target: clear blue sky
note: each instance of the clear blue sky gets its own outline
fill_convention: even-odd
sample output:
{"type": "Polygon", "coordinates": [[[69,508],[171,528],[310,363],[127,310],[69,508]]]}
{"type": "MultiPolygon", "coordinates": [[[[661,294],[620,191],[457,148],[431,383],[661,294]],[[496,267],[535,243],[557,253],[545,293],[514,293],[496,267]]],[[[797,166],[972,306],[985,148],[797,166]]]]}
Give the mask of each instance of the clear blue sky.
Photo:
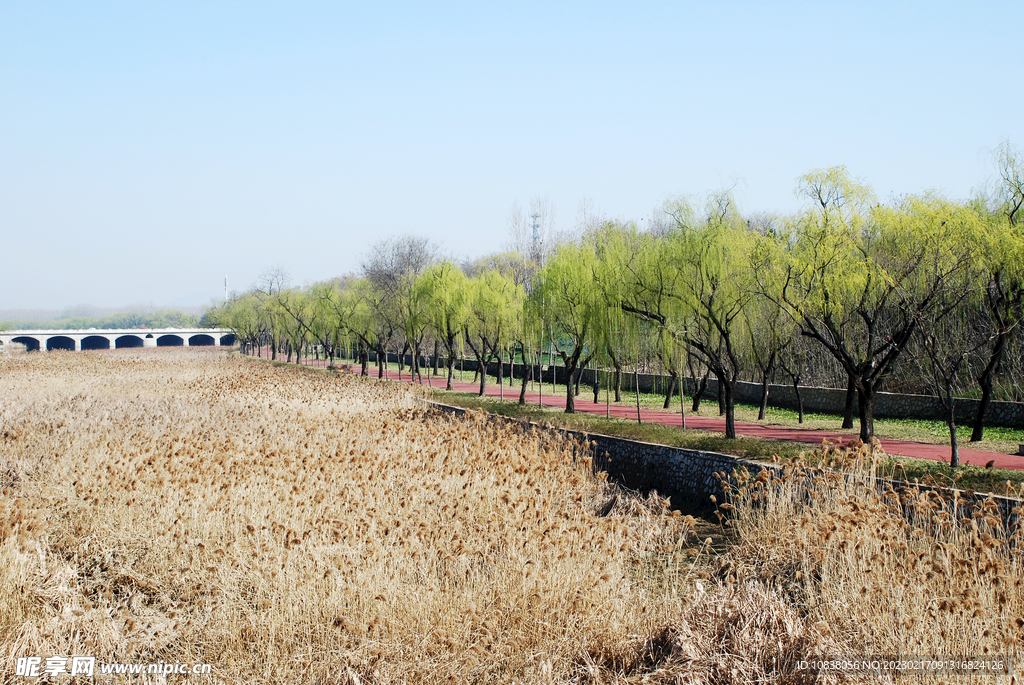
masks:
{"type": "Polygon", "coordinates": [[[221,295],[226,274],[233,289],[245,289],[265,267],[281,264],[299,285],[356,270],[367,245],[386,236],[413,233],[430,236],[455,255],[476,256],[501,248],[510,204],[546,195],[556,207],[556,227],[569,228],[584,197],[609,218],[640,219],[671,195],[694,194],[734,184],[744,211],[793,211],[795,178],[811,168],[844,164],[882,196],[935,189],[964,198],[993,175],[989,152],[1002,138],[1024,147],[1022,2],[590,3],[206,3],[0,3],[0,308],[58,308],[72,304],[202,303],[221,295]]]}

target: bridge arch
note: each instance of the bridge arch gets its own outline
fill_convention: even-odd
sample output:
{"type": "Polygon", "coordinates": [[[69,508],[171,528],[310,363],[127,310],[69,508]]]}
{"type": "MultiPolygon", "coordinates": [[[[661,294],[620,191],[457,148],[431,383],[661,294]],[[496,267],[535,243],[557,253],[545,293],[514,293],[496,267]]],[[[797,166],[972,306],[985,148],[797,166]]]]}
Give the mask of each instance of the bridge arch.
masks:
{"type": "Polygon", "coordinates": [[[157,347],[166,346],[183,346],[184,342],[183,338],[174,334],[167,334],[159,336],[156,340],[157,347]]]}
{"type": "Polygon", "coordinates": [[[111,341],[106,336],[96,335],[91,335],[82,339],[81,344],[81,350],[111,349],[111,341]]]}
{"type": "Polygon", "coordinates": [[[188,342],[189,346],[211,346],[215,345],[215,341],[212,336],[205,334],[196,334],[189,337],[188,342]]]}
{"type": "Polygon", "coordinates": [[[65,336],[52,336],[46,340],[46,347],[47,351],[58,350],[76,351],[75,339],[65,336]]]}
{"type": "Polygon", "coordinates": [[[17,336],[10,341],[13,343],[25,344],[27,351],[39,351],[41,347],[40,341],[35,338],[27,336],[17,336]]]}
{"type": "Polygon", "coordinates": [[[229,333],[224,335],[220,337],[220,344],[223,346],[231,346],[235,344],[236,338],[233,333],[229,333]]]}
{"type": "Polygon", "coordinates": [[[134,335],[123,335],[115,339],[114,344],[115,348],[129,348],[144,347],[144,342],[141,337],[134,335]]]}

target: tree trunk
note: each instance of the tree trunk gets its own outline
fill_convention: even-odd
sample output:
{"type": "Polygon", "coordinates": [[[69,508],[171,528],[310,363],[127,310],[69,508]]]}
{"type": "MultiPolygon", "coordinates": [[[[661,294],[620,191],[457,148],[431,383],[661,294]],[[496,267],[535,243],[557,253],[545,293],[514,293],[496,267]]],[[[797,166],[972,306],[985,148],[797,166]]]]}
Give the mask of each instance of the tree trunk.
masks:
{"type": "Polygon", "coordinates": [[[502,351],[499,349],[497,352],[497,360],[498,364],[497,371],[497,383],[499,386],[499,388],[503,388],[504,377],[503,370],[503,364],[502,351]]]}
{"type": "Polygon", "coordinates": [[[622,403],[621,389],[622,390],[622,375],[621,367],[615,366],[614,377],[615,403],[622,403]]]}
{"type": "Polygon", "coordinates": [[[699,383],[695,383],[695,390],[691,410],[692,413],[697,413],[699,410],[702,398],[708,387],[709,371],[706,371],[699,383]]]}
{"type": "Polygon", "coordinates": [[[681,426],[684,430],[686,427],[685,402],[685,397],[682,376],[683,375],[679,374],[677,380],[679,386],[679,390],[681,409],[681,426]]]}
{"type": "Polygon", "coordinates": [[[566,386],[567,386],[566,395],[566,405],[565,412],[570,414],[575,413],[574,399],[575,397],[575,385],[577,369],[576,369],[575,365],[566,368],[567,373],[566,386]]]}
{"type": "Polygon", "coordinates": [[[359,354],[361,369],[360,375],[368,378],[368,352],[364,347],[360,349],[359,354]]]}
{"type": "Polygon", "coordinates": [[[523,363],[524,361],[522,384],[519,399],[519,405],[526,405],[526,395],[527,385],[533,378],[534,365],[531,363],[527,363],[525,352],[525,348],[524,347],[523,363]]]}
{"type": "Polygon", "coordinates": [[[439,348],[439,344],[437,340],[434,341],[432,364],[432,374],[435,378],[438,374],[438,366],[439,348]]]}
{"type": "Polygon", "coordinates": [[[635,392],[636,402],[637,416],[637,420],[638,424],[642,424],[642,421],[640,405],[640,394],[639,389],[638,370],[634,370],[635,392]]]}
{"type": "Polygon", "coordinates": [[[671,407],[671,402],[675,392],[678,373],[670,370],[670,380],[663,405],[663,408],[667,410],[671,407]]]}
{"type": "Polygon", "coordinates": [[[946,398],[947,424],[950,434],[950,444],[951,448],[950,467],[955,468],[959,466],[959,458],[958,441],[956,421],[956,407],[953,395],[952,383],[947,380],[946,387],[946,398]]]}
{"type": "Polygon", "coordinates": [[[719,395],[720,399],[724,398],[726,422],[725,438],[729,439],[736,439],[736,434],[734,404],[734,385],[735,381],[725,381],[719,380],[719,395]]]}
{"type": "Polygon", "coordinates": [[[757,421],[763,421],[765,417],[768,400],[769,392],[768,376],[764,375],[762,383],[762,391],[758,417],[757,421]]]}
{"type": "Polygon", "coordinates": [[[455,363],[455,356],[451,349],[448,351],[448,357],[446,361],[447,371],[447,377],[446,390],[453,390],[454,369],[455,363]]]}
{"type": "Polygon", "coordinates": [[[487,374],[486,373],[486,363],[483,357],[478,357],[479,386],[479,396],[485,396],[485,391],[487,374]]]}
{"type": "Polygon", "coordinates": [[[970,441],[977,442],[983,439],[985,419],[993,394],[994,384],[994,377],[1000,365],[1005,348],[1006,334],[1001,332],[997,337],[987,365],[978,379],[982,391],[970,441]]]}
{"type": "Polygon", "coordinates": [[[771,353],[763,373],[762,388],[762,393],[758,417],[759,422],[765,419],[769,393],[769,381],[774,373],[774,369],[776,357],[776,352],[774,349],[771,353]]]}
{"type": "Polygon", "coordinates": [[[725,383],[722,377],[716,373],[718,395],[719,415],[722,416],[726,414],[727,409],[726,394],[723,387],[725,383]]]}
{"type": "Polygon", "coordinates": [[[801,424],[804,422],[804,409],[802,400],[802,396],[800,392],[799,379],[798,377],[792,377],[793,386],[798,406],[798,423],[801,424]]]}
{"type": "Polygon", "coordinates": [[[538,355],[539,360],[537,365],[538,371],[538,406],[543,406],[543,368],[541,363],[543,360],[543,350],[541,349],[538,355]]]}
{"type": "Polygon", "coordinates": [[[856,389],[858,398],[860,425],[860,439],[866,444],[870,444],[873,434],[873,404],[875,389],[873,383],[862,380],[856,384],[856,389]]]}
{"type": "Polygon", "coordinates": [[[853,414],[854,400],[857,390],[853,376],[848,375],[848,384],[844,412],[844,419],[841,427],[845,429],[849,429],[853,427],[853,414]]]}

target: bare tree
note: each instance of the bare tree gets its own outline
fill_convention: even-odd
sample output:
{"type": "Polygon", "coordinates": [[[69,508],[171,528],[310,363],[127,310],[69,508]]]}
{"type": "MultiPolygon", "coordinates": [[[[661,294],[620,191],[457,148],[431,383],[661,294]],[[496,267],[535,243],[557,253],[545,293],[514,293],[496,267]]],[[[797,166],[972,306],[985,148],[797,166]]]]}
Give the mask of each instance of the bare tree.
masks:
{"type": "Polygon", "coordinates": [[[386,364],[388,343],[398,334],[402,353],[412,348],[413,354],[413,374],[419,370],[419,358],[425,325],[418,314],[415,294],[415,280],[437,259],[438,249],[428,238],[413,236],[384,239],[373,245],[368,256],[361,264],[362,270],[373,291],[370,304],[378,320],[377,345],[379,375],[384,375],[382,364],[386,364]]]}
{"type": "Polygon", "coordinates": [[[279,264],[267,268],[262,271],[252,286],[253,290],[261,292],[271,296],[276,295],[289,286],[290,282],[290,276],[286,270],[279,264]]]}

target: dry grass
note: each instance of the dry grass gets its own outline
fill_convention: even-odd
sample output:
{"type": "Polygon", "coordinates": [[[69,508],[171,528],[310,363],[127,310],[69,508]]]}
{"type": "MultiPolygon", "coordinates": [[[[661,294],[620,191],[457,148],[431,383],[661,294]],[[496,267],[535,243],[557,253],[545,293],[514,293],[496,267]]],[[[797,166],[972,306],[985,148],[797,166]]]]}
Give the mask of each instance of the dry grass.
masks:
{"type": "MultiPolygon", "coordinates": [[[[844,653],[870,655],[1007,655],[1019,662],[1024,644],[1024,586],[1022,579],[1021,530],[1015,522],[1020,506],[1004,512],[995,500],[964,500],[957,491],[944,492],[909,484],[898,491],[889,486],[880,490],[874,477],[882,457],[863,446],[856,450],[825,446],[818,462],[831,470],[809,467],[799,459],[786,464],[782,478],[763,471],[753,478],[744,472],[733,482],[732,525],[743,542],[719,561],[716,576],[731,584],[771,578],[770,585],[789,596],[789,603],[803,608],[802,618],[814,635],[844,645],[844,653]]],[[[919,682],[950,682],[956,679],[945,673],[919,682]]]]}
{"type": "Polygon", "coordinates": [[[7,475],[0,569],[0,652],[6,665],[17,654],[97,654],[123,661],[211,662],[219,676],[242,681],[333,682],[350,672],[370,681],[527,680],[542,682],[588,671],[626,672],[646,638],[680,600],[665,597],[672,563],[640,564],[655,554],[671,559],[688,526],[659,500],[614,504],[606,517],[593,514],[617,493],[591,474],[577,446],[560,438],[420,413],[408,388],[267,366],[200,351],[124,352],[113,354],[37,354],[4,364],[0,380],[3,444],[0,461],[7,475]]]}
{"type": "Polygon", "coordinates": [[[984,514],[966,523],[940,523],[936,508],[921,528],[907,528],[887,498],[816,475],[815,497],[805,498],[807,474],[797,465],[786,482],[747,481],[736,495],[738,544],[723,555],[694,538],[694,520],[670,512],[655,494],[641,498],[591,475],[586,446],[507,424],[423,413],[410,387],[249,361],[206,350],[126,350],[99,354],[35,354],[0,360],[0,655],[3,681],[15,655],[97,654],[101,660],[211,662],[217,682],[504,682],[799,683],[844,681],[795,671],[795,661],[817,654],[936,650],[946,653],[979,653],[1018,645],[1021,608],[1019,560],[984,514]]]}

